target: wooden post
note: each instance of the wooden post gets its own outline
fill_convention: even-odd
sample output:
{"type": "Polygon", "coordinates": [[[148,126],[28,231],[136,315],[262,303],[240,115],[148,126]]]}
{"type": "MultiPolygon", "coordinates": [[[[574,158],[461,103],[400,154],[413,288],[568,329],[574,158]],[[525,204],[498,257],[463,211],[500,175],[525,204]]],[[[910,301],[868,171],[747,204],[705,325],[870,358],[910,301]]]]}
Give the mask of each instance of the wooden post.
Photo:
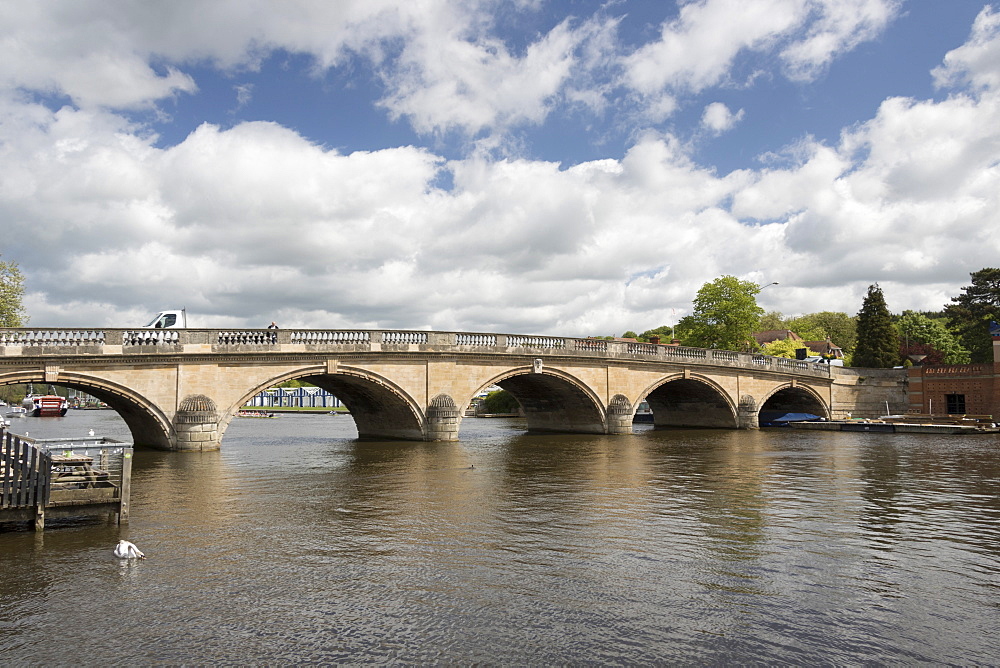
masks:
{"type": "Polygon", "coordinates": [[[9,432],[5,432],[0,435],[0,466],[4,467],[2,473],[2,478],[0,478],[0,508],[5,508],[13,505],[13,483],[14,467],[13,463],[15,460],[13,448],[13,440],[12,436],[9,432]]]}
{"type": "Polygon", "coordinates": [[[130,447],[123,448],[122,458],[122,470],[120,490],[120,501],[118,517],[118,524],[128,523],[130,488],[130,483],[132,459],[133,449],[130,447]]]}
{"type": "Polygon", "coordinates": [[[30,485],[32,464],[30,459],[31,453],[25,442],[17,441],[16,446],[18,454],[17,468],[17,472],[15,476],[15,487],[16,491],[15,502],[16,506],[23,507],[28,505],[32,499],[29,496],[32,490],[30,485]]]}

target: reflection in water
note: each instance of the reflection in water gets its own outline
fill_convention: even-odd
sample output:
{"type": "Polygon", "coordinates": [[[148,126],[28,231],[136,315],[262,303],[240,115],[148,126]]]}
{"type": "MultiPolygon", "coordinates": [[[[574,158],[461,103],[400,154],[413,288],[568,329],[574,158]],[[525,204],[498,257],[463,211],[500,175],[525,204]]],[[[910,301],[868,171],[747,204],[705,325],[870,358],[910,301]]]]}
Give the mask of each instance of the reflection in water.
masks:
{"type": "Polygon", "coordinates": [[[899,453],[891,442],[881,442],[864,449],[859,461],[863,483],[862,495],[865,502],[859,521],[861,528],[874,546],[889,549],[894,545],[896,536],[895,527],[903,518],[905,505],[899,503],[899,496],[903,490],[902,484],[899,479],[900,475],[899,453]]]}
{"type": "MultiPolygon", "coordinates": [[[[1000,571],[1000,474],[995,437],[948,438],[794,431],[646,430],[629,437],[526,435],[518,420],[464,420],[461,443],[360,443],[348,418],[316,415],[234,421],[219,453],[138,452],[135,457],[131,524],[123,527],[92,520],[68,521],[42,534],[21,530],[0,532],[0,658],[6,663],[64,663],[69,641],[85,663],[426,663],[904,663],[992,663],[1000,648],[992,633],[1000,624],[996,600],[1000,571]],[[120,536],[136,542],[149,558],[124,564],[110,554],[120,536]]],[[[119,419],[107,412],[73,413],[65,419],[29,421],[34,436],[51,437],[87,432],[128,439],[119,419]]]]}

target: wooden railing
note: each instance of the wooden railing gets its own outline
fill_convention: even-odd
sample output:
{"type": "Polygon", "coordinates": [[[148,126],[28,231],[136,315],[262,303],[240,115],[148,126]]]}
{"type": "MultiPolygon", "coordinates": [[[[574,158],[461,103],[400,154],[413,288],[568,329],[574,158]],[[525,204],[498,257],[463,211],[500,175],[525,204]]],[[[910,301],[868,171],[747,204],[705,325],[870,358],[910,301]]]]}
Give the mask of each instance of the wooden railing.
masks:
{"type": "Polygon", "coordinates": [[[48,453],[14,434],[0,428],[0,510],[41,507],[49,502],[51,457],[48,453]]]}
{"type": "Polygon", "coordinates": [[[127,521],[130,490],[132,445],[103,438],[70,438],[38,440],[19,436],[0,428],[0,521],[34,520],[36,529],[43,529],[46,513],[56,512],[63,516],[82,514],[117,513],[119,522],[127,521]]]}

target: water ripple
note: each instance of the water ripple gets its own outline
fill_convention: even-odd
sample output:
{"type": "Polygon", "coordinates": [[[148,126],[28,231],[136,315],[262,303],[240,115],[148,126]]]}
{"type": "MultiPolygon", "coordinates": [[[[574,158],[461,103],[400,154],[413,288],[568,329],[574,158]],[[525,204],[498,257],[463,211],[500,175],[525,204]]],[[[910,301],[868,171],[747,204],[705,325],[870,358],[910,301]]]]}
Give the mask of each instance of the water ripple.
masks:
{"type": "Polygon", "coordinates": [[[259,663],[630,664],[992,664],[1000,653],[994,630],[1000,627],[1000,473],[994,441],[799,432],[645,431],[630,437],[520,435],[507,421],[465,420],[461,443],[365,443],[356,441],[347,420],[306,417],[233,423],[219,453],[137,453],[131,524],[124,528],[93,521],[70,523],[39,536],[25,531],[0,532],[0,658],[6,663],[64,663],[67,638],[88,648],[85,663],[259,663]],[[121,564],[108,555],[119,535],[135,541],[151,556],[138,564],[121,564]]]}

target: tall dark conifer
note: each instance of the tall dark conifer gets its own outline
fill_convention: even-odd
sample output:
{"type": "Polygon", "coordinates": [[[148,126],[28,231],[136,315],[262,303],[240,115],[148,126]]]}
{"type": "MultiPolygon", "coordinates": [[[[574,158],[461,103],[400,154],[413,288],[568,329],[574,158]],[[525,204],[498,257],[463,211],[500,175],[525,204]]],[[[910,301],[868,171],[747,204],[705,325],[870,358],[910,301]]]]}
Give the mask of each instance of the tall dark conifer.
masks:
{"type": "Polygon", "coordinates": [[[890,368],[899,364],[899,342],[897,333],[880,287],[876,284],[870,286],[858,315],[857,328],[857,341],[852,363],[854,366],[874,368],[890,368]]]}
{"type": "Polygon", "coordinates": [[[949,327],[958,337],[963,346],[970,351],[972,362],[993,362],[992,340],[989,331],[989,322],[1000,321],[1000,268],[985,268],[970,274],[972,280],[971,285],[962,288],[964,294],[951,298],[953,303],[946,306],[944,310],[949,322],[949,327]]]}

